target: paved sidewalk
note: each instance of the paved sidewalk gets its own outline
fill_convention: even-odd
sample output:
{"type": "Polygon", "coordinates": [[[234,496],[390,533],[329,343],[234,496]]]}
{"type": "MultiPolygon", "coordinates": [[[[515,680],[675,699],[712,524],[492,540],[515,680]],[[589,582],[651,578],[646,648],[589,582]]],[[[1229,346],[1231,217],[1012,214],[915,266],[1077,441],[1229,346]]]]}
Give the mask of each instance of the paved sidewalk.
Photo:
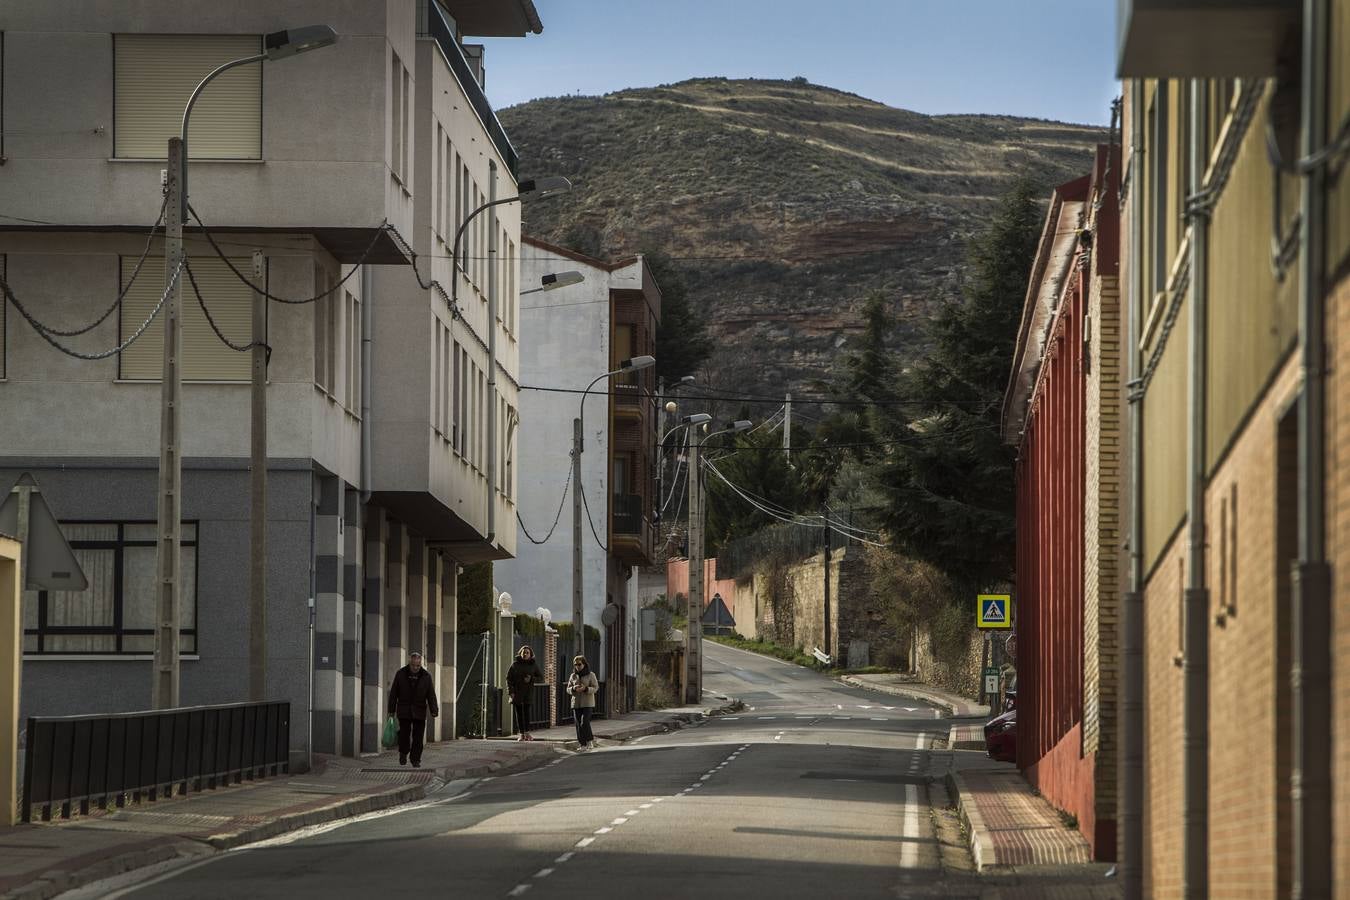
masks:
{"type": "MultiPolygon", "coordinates": [[[[420,770],[398,765],[396,751],[359,758],[316,758],[314,770],[302,775],[278,777],[120,809],[101,811],[67,821],[0,827],[0,899],[42,900],[114,875],[173,859],[201,857],[299,829],[421,800],[447,781],[482,776],[508,769],[526,769],[545,764],[577,745],[571,725],[537,734],[543,739],[525,743],[499,739],[444,742],[427,745],[420,770]]],[[[711,707],[693,707],[630,715],[594,723],[597,738],[616,742],[671,729],[736,708],[733,700],[711,707]]]]}
{"type": "Polygon", "coordinates": [[[916,680],[909,674],[874,674],[870,675],[844,675],[841,679],[844,683],[857,687],[889,694],[914,698],[932,703],[947,710],[950,716],[961,718],[970,717],[988,718],[990,711],[989,707],[953,693],[930,686],[916,680]]]}

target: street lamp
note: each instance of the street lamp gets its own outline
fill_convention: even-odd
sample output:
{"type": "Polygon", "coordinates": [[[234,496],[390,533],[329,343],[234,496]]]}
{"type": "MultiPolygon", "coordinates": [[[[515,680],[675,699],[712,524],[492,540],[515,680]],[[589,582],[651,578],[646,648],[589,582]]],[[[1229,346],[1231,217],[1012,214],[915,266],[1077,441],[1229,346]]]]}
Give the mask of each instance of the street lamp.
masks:
{"type": "MultiPolygon", "coordinates": [[[[685,702],[695,704],[701,701],[702,688],[701,645],[701,619],[703,612],[704,563],[703,556],[704,533],[703,484],[701,465],[702,447],[706,439],[727,433],[738,433],[753,426],[751,420],[737,420],[728,427],[705,437],[698,426],[690,429],[689,490],[690,522],[689,527],[689,582],[686,635],[686,650],[684,658],[685,684],[685,702]]],[[[686,417],[685,422],[691,425],[705,425],[712,420],[707,413],[686,417]]]]}
{"type": "MultiPolygon", "coordinates": [[[[183,262],[182,228],[188,213],[188,139],[190,118],[194,105],[206,86],[222,73],[242,65],[285,58],[336,43],[337,33],[329,25],[312,25],[270,33],[263,38],[263,53],[227,62],[207,74],[194,89],[184,109],[180,135],[169,139],[166,172],[165,271],[169,294],[164,328],[157,526],[156,632],[152,688],[154,708],[171,708],[178,705],[180,675],[179,630],[181,598],[181,513],[182,463],[181,438],[182,270],[183,262]]],[[[262,340],[265,317],[265,298],[255,289],[253,317],[252,479],[249,698],[261,701],[265,687],[265,492],[266,488],[265,387],[266,350],[262,340]]]]}
{"type": "Polygon", "coordinates": [[[589,384],[583,393],[579,406],[579,415],[574,421],[574,436],[572,452],[573,514],[573,571],[572,576],[573,600],[574,656],[582,654],[584,646],[584,616],[582,578],[582,535],[583,487],[581,469],[581,458],[584,447],[584,404],[592,388],[600,381],[618,375],[649,368],[655,365],[656,359],[648,354],[623,360],[617,369],[598,376],[589,384]]]}
{"type": "MultiPolygon", "coordinates": [[[[488,253],[488,339],[487,391],[488,401],[487,417],[488,439],[487,468],[487,522],[485,540],[490,545],[495,541],[497,460],[498,451],[497,418],[497,301],[496,276],[497,229],[490,227],[488,253]]],[[[456,231],[452,245],[451,298],[452,315],[459,314],[458,297],[460,250],[463,234],[471,222],[484,211],[495,206],[518,201],[527,197],[545,198],[571,190],[571,182],[563,176],[547,176],[518,182],[516,196],[496,198],[496,162],[489,161],[491,176],[489,180],[489,200],[469,213],[456,231]]]]}
{"type": "Polygon", "coordinates": [[[541,278],[540,286],[529,290],[521,291],[519,296],[523,296],[539,292],[546,292],[580,283],[585,280],[583,274],[575,270],[570,270],[561,272],[545,274],[541,278]]]}

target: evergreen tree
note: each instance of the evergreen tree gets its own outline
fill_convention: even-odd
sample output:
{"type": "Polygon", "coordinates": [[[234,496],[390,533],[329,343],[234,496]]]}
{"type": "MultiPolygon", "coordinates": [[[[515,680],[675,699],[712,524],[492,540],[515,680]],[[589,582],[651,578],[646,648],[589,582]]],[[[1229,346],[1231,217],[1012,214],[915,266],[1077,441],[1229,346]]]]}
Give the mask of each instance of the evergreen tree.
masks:
{"type": "Polygon", "coordinates": [[[1002,201],[989,228],[970,250],[970,278],[962,299],[945,307],[928,328],[933,352],[899,383],[900,398],[910,402],[910,416],[888,416],[884,429],[892,446],[874,473],[887,502],[883,516],[888,533],[907,555],[933,564],[967,589],[984,587],[1011,576],[1014,551],[1014,451],[1004,443],[1000,430],[1003,394],[1008,378],[1030,269],[1042,224],[1037,190],[1029,181],[1020,180],[1002,201]]]}
{"type": "Polygon", "coordinates": [[[712,353],[712,342],[708,334],[705,320],[691,309],[687,296],[687,286],[682,273],[670,258],[660,250],[647,250],[643,255],[662,294],[661,315],[656,337],[656,374],[672,382],[684,376],[696,373],[712,353]]]}

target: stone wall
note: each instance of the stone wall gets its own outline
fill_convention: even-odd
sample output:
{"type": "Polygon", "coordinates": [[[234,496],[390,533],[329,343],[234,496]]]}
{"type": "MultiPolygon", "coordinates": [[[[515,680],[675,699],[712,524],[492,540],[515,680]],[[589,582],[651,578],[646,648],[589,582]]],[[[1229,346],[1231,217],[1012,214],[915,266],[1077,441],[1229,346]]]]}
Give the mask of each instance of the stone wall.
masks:
{"type": "Polygon", "coordinates": [[[926,625],[920,625],[916,630],[914,649],[914,671],[925,683],[955,692],[970,698],[978,697],[980,690],[980,678],[984,655],[984,636],[973,628],[963,644],[952,648],[935,647],[932,630],[926,625]]]}

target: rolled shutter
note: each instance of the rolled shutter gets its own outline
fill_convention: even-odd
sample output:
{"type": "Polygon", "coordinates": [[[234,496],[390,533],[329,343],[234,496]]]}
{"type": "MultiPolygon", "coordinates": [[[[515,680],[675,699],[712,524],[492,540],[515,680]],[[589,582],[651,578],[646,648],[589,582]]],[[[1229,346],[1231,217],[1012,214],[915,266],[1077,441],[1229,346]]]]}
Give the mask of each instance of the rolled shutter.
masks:
{"type": "MultiPolygon", "coordinates": [[[[207,321],[188,282],[184,277],[183,296],[183,345],[182,378],[194,381],[249,381],[251,376],[251,354],[232,350],[219,340],[207,321]]],[[[218,327],[234,343],[242,345],[252,340],[252,292],[217,258],[201,257],[192,259],[193,272],[202,295],[218,327]]],[[[121,311],[121,340],[127,339],[150,314],[159,300],[164,288],[164,267],[162,259],[148,258],[125,297],[121,311]]],[[[158,381],[163,374],[163,310],[141,337],[121,354],[120,378],[128,380],[158,381]]],[[[121,266],[123,285],[134,267],[135,259],[123,257],[121,266]]],[[[251,266],[251,259],[233,259],[235,266],[246,273],[251,266]]]]}
{"type": "MultiPolygon", "coordinates": [[[[261,38],[257,35],[187,35],[119,34],[114,36],[115,79],[114,152],[118,158],[166,158],[168,138],[180,134],[183,111],[197,83],[219,65],[261,52],[261,38]]],[[[216,78],[203,92],[192,112],[189,135],[189,158],[261,159],[261,99],[263,66],[259,63],[237,67],[216,78]]]]}

